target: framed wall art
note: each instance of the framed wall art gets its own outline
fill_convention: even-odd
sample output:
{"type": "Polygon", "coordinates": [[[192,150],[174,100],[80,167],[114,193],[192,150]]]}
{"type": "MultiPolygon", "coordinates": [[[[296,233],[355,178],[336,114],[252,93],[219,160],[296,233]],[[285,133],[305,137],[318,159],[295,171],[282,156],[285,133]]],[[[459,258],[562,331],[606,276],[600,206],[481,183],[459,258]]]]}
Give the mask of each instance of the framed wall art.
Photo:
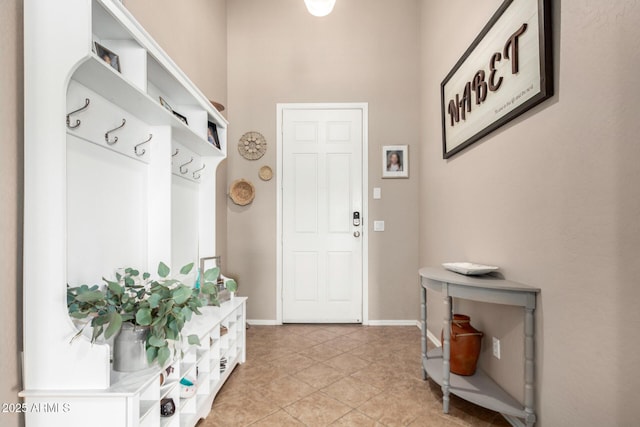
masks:
{"type": "Polygon", "coordinates": [[[94,43],[96,55],[104,61],[113,68],[119,72],[121,71],[120,67],[119,56],[110,50],[95,41],[94,43]]]}
{"type": "Polygon", "coordinates": [[[181,121],[186,125],[188,125],[188,121],[186,117],[183,115],[175,111],[173,111],[173,114],[181,121]]]}
{"type": "Polygon", "coordinates": [[[505,0],[497,11],[441,83],[441,95],[443,150],[443,158],[449,158],[528,110],[553,95],[553,80],[551,30],[551,13],[550,0],[505,0]]]}
{"type": "Polygon", "coordinates": [[[389,145],[387,146],[383,146],[382,153],[382,178],[409,178],[409,160],[408,145],[389,145]]]}
{"type": "Polygon", "coordinates": [[[214,122],[208,121],[207,132],[207,138],[208,142],[215,146],[216,148],[220,149],[221,147],[217,130],[217,126],[214,122]]]}

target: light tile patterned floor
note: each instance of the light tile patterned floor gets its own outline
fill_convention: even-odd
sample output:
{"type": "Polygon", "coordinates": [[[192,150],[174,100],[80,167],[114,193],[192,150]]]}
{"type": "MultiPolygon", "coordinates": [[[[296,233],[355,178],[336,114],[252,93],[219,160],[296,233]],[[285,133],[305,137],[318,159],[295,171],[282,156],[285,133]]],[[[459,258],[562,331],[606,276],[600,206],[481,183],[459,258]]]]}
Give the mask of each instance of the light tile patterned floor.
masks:
{"type": "Polygon", "coordinates": [[[428,426],[432,427],[451,426],[510,426],[499,414],[476,406],[452,396],[450,415],[442,415],[441,390],[434,382],[422,380],[420,366],[420,331],[415,327],[368,327],[357,325],[287,325],[283,326],[253,326],[247,330],[247,363],[237,367],[216,398],[210,415],[199,423],[197,427],[228,427],[253,426],[258,427],[315,426],[428,426]]]}

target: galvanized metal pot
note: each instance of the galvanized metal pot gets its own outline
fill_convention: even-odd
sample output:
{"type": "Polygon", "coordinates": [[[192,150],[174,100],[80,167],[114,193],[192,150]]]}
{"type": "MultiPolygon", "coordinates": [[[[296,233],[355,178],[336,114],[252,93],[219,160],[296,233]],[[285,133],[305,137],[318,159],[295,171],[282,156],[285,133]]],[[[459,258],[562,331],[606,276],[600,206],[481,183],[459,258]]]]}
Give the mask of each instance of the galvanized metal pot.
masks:
{"type": "Polygon", "coordinates": [[[146,341],[149,331],[149,326],[139,326],[126,322],[122,326],[121,330],[114,339],[113,366],[114,370],[122,372],[132,372],[144,369],[149,367],[146,355],[146,341]]]}

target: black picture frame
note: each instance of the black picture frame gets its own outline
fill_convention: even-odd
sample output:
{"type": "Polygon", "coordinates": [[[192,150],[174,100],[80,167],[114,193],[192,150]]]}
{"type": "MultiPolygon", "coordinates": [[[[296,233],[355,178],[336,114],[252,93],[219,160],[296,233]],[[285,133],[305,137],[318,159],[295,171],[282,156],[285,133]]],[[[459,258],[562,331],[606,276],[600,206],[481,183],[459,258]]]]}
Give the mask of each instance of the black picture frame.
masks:
{"type": "MultiPolygon", "coordinates": [[[[442,134],[443,159],[448,159],[475,143],[499,128],[550,97],[554,95],[552,42],[551,0],[524,0],[517,2],[513,0],[505,0],[444,79],[441,84],[442,134]],[[458,119],[462,118],[465,125],[471,122],[472,111],[481,109],[484,98],[478,107],[477,100],[482,97],[481,89],[469,91],[466,84],[463,90],[456,90],[456,98],[446,96],[446,92],[451,93],[451,88],[446,86],[451,80],[460,81],[460,76],[455,75],[467,61],[472,64],[477,62],[473,56],[487,52],[476,52],[476,48],[482,43],[486,35],[497,26],[503,25],[515,30],[512,36],[525,25],[525,32],[529,24],[521,24],[508,19],[502,19],[511,7],[522,7],[525,3],[532,8],[537,8],[537,39],[530,36],[536,33],[531,30],[527,36],[531,38],[530,42],[537,42],[539,60],[536,68],[538,81],[534,80],[533,88],[539,84],[538,92],[526,93],[528,89],[516,91],[507,95],[511,100],[495,106],[488,102],[489,112],[492,107],[496,115],[495,120],[487,119],[491,113],[485,114],[482,120],[478,120],[478,129],[467,132],[459,132],[459,141],[449,134],[451,128],[460,122],[455,119],[458,111],[458,119]],[[460,93],[463,101],[461,110],[458,101],[460,93]]],[[[511,57],[517,57],[518,41],[507,46],[513,52],[517,53],[511,57]]],[[[479,87],[474,81],[475,75],[467,76],[462,81],[473,83],[475,88],[479,87]]],[[[488,70],[492,67],[493,56],[487,58],[488,70]]],[[[487,99],[493,92],[489,92],[485,86],[484,92],[487,99]]],[[[509,58],[503,56],[504,51],[499,51],[500,60],[509,58]]],[[[499,78],[494,76],[494,82],[500,82],[499,78]]]]}
{"type": "Polygon", "coordinates": [[[117,71],[121,72],[119,56],[112,51],[108,49],[100,44],[94,41],[95,51],[96,55],[117,71]]]}
{"type": "Polygon", "coordinates": [[[188,121],[186,117],[175,111],[173,111],[173,114],[186,125],[188,125],[188,121]]]}
{"type": "Polygon", "coordinates": [[[217,130],[217,126],[214,122],[208,121],[207,134],[207,138],[208,142],[215,146],[216,148],[221,149],[221,147],[217,130]]]}

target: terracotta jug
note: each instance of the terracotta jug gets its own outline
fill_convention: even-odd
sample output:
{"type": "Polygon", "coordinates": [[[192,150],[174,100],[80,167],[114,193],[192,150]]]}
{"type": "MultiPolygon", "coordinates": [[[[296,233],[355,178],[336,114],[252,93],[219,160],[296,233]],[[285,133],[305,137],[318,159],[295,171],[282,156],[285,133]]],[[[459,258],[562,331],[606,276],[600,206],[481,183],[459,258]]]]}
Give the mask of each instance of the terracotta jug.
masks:
{"type": "MultiPolygon", "coordinates": [[[[450,371],[458,375],[469,376],[474,374],[475,372],[481,348],[481,341],[483,336],[483,332],[477,330],[470,325],[470,317],[462,314],[454,314],[451,326],[450,355],[450,371]]],[[[443,343],[443,335],[441,332],[441,340],[443,343]]]]}

